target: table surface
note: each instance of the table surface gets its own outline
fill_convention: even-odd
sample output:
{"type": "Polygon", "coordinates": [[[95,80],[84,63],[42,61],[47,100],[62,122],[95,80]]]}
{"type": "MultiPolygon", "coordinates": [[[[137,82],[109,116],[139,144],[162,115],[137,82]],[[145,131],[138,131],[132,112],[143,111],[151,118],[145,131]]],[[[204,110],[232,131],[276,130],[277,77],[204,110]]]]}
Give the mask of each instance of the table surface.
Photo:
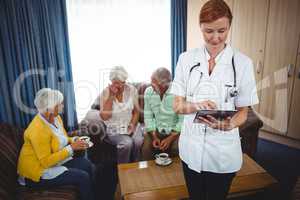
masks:
{"type": "MultiPolygon", "coordinates": [[[[187,198],[188,194],[182,170],[181,160],[177,157],[175,157],[171,165],[163,167],[156,165],[154,161],[147,161],[125,164],[118,164],[118,170],[121,192],[122,197],[127,200],[140,199],[140,198],[147,199],[174,199],[187,198]]],[[[238,196],[263,190],[276,184],[278,182],[252,159],[244,153],[243,158],[243,164],[241,169],[233,180],[229,193],[230,196],[238,196]]]]}

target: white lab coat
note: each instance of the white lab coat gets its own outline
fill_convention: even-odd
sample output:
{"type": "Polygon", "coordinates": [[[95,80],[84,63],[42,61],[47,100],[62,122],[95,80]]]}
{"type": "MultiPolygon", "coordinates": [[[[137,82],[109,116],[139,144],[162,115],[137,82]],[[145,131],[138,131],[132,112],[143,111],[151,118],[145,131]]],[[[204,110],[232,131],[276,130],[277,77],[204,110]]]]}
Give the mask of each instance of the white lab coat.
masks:
{"type": "MultiPolygon", "coordinates": [[[[176,67],[175,77],[170,91],[175,95],[185,97],[188,102],[200,102],[206,100],[213,100],[217,105],[217,109],[224,110],[233,110],[237,107],[241,107],[250,106],[258,103],[253,65],[251,59],[227,45],[223,51],[216,57],[216,64],[210,76],[208,72],[208,62],[209,56],[204,46],[181,54],[176,67]],[[224,84],[233,85],[234,81],[232,62],[233,54],[236,71],[236,83],[239,93],[238,97],[228,98],[226,103],[227,88],[224,84]],[[200,66],[194,68],[190,74],[190,68],[200,62],[200,66]]],[[[242,153],[238,128],[228,131],[223,131],[206,127],[201,123],[192,123],[196,113],[185,115],[182,129],[179,140],[179,154],[181,159],[193,170],[198,172],[205,171],[217,173],[230,173],[238,171],[241,167],[242,163],[242,153]]]]}

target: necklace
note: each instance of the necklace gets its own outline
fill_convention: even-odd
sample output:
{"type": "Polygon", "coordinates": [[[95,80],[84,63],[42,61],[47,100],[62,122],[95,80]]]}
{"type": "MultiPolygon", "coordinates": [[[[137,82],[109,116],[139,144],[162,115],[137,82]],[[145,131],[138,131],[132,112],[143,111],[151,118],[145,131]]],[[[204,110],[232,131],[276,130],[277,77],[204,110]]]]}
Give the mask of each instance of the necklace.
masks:
{"type": "Polygon", "coordinates": [[[225,51],[226,45],[226,43],[224,47],[215,57],[214,55],[214,57],[209,54],[209,52],[205,46],[204,51],[204,53],[207,59],[209,55],[211,57],[208,59],[209,67],[208,72],[209,70],[209,75],[211,74],[215,66],[219,61],[222,57],[225,51]]]}

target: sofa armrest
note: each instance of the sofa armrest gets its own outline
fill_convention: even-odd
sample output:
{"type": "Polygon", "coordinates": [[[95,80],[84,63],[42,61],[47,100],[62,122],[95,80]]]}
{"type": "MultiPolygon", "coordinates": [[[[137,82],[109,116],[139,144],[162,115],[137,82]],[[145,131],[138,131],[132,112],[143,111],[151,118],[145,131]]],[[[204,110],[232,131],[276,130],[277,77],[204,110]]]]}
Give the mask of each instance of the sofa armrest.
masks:
{"type": "Polygon", "coordinates": [[[254,129],[252,128],[259,129],[263,126],[263,124],[262,120],[260,120],[260,119],[255,113],[252,108],[249,108],[247,119],[245,123],[239,128],[240,130],[240,132],[245,132],[249,129],[254,129]]]}
{"type": "Polygon", "coordinates": [[[263,122],[259,118],[254,112],[251,108],[249,108],[247,120],[239,129],[241,138],[242,151],[251,157],[251,158],[255,159],[255,155],[257,150],[257,145],[259,130],[263,125],[263,122]]]}
{"type": "Polygon", "coordinates": [[[88,156],[89,160],[96,165],[99,164],[108,165],[112,165],[117,164],[117,150],[116,146],[110,144],[104,141],[103,141],[100,143],[95,143],[95,140],[92,139],[93,143],[94,141],[94,146],[88,149],[88,156]]]}
{"type": "Polygon", "coordinates": [[[100,163],[105,164],[105,163],[109,164],[113,164],[117,163],[117,150],[116,146],[110,144],[104,141],[104,139],[106,136],[106,127],[105,123],[101,120],[99,114],[99,110],[94,109],[90,109],[84,119],[80,122],[79,126],[81,129],[85,129],[86,133],[84,134],[89,136],[94,144],[92,147],[88,149],[88,158],[96,165],[100,163]]]}

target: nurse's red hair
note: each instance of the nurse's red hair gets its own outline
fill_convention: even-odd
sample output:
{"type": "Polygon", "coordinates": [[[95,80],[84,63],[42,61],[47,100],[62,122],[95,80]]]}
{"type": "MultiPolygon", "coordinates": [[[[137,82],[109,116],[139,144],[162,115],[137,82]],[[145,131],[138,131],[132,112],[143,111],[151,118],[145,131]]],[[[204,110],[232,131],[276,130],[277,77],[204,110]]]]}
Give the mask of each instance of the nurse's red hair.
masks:
{"type": "Polygon", "coordinates": [[[203,23],[209,23],[214,21],[218,19],[223,17],[227,17],[229,19],[229,23],[231,24],[232,18],[232,13],[229,7],[224,0],[209,0],[209,1],[205,3],[201,9],[199,17],[199,20],[200,24],[203,23]]]}

